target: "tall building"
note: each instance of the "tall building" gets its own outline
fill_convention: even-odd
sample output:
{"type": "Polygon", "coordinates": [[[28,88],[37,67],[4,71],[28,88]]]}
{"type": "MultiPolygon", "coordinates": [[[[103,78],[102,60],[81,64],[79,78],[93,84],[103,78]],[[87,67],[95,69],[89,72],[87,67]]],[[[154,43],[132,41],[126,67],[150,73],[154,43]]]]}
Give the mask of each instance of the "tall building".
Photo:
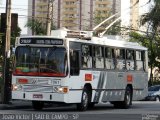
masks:
{"type": "Polygon", "coordinates": [[[81,30],[92,30],[95,25],[96,25],[107,18],[109,16],[115,13],[120,10],[120,5],[118,4],[120,0],[58,0],[62,2],[60,6],[61,6],[59,10],[61,11],[58,16],[59,16],[58,23],[59,21],[58,27],[65,27],[70,29],[81,30]]]}
{"type": "Polygon", "coordinates": [[[130,4],[131,8],[130,15],[131,19],[130,17],[130,25],[132,28],[137,30],[139,27],[139,17],[140,19],[139,12],[139,0],[130,0],[130,4]]]}
{"type": "MultiPolygon", "coordinates": [[[[53,23],[56,27],[57,28],[65,27],[69,29],[76,30],[90,30],[101,21],[105,19],[112,14],[120,10],[117,10],[121,7],[116,3],[121,0],[53,0],[53,23]],[[99,18],[102,19],[97,22],[96,22],[99,18]]],[[[48,1],[50,0],[29,0],[29,9],[28,14],[34,18],[36,18],[44,22],[44,27],[47,21],[48,7],[48,1]]]]}
{"type": "Polygon", "coordinates": [[[149,12],[150,8],[152,7],[150,3],[147,3],[151,0],[121,0],[121,8],[122,22],[122,26],[126,26],[131,27],[134,29],[137,29],[137,31],[140,27],[140,21],[141,15],[142,15],[149,12]]]}
{"type": "MultiPolygon", "coordinates": [[[[149,0],[53,0],[53,18],[52,20],[55,27],[58,28],[65,27],[72,30],[92,30],[94,26],[95,26],[102,21],[108,17],[116,13],[120,13],[121,19],[121,26],[124,27],[131,27],[134,29],[139,29],[139,23],[140,17],[148,7],[146,4],[149,0]]],[[[43,23],[45,28],[46,27],[48,11],[49,0],[28,0],[29,2],[29,9],[28,14],[31,18],[35,18],[41,20],[43,23]]],[[[110,23],[114,20],[108,22],[110,22],[110,23]]],[[[28,33],[31,34],[31,32],[28,33]]]]}
{"type": "MultiPolygon", "coordinates": [[[[42,22],[43,26],[46,27],[46,21],[47,23],[46,19],[47,21],[48,9],[48,0],[28,0],[28,13],[29,19],[32,19],[33,18],[38,20],[42,22]]],[[[29,30],[28,31],[29,34],[33,34],[33,31],[29,30]]]]}

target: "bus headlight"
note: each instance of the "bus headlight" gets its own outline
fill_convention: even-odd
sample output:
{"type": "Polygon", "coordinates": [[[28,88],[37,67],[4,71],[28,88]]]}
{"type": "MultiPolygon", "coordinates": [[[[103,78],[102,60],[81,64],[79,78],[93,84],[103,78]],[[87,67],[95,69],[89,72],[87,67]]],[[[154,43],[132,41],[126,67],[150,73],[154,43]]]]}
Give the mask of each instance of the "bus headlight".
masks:
{"type": "Polygon", "coordinates": [[[22,86],[21,85],[13,84],[12,85],[12,91],[15,91],[22,90],[22,86]]]}
{"type": "Polygon", "coordinates": [[[68,93],[69,90],[68,87],[54,87],[54,91],[60,93],[68,93]]]}

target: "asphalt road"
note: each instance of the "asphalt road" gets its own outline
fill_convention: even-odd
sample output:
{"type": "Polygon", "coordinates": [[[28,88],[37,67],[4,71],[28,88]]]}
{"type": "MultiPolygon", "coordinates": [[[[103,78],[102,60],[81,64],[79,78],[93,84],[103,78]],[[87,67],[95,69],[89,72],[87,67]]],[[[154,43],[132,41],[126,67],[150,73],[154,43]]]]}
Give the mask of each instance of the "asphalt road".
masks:
{"type": "Polygon", "coordinates": [[[45,108],[41,111],[34,111],[32,108],[30,103],[27,104],[29,105],[24,106],[24,104],[20,102],[18,107],[9,107],[0,111],[0,120],[46,120],[160,120],[160,102],[149,102],[140,101],[136,102],[133,102],[133,104],[131,108],[129,109],[115,109],[112,105],[108,104],[100,104],[96,105],[93,109],[88,110],[84,112],[80,112],[76,111],[76,109],[75,105],[63,106],[56,107],[56,106],[52,107],[50,106],[45,108]]]}

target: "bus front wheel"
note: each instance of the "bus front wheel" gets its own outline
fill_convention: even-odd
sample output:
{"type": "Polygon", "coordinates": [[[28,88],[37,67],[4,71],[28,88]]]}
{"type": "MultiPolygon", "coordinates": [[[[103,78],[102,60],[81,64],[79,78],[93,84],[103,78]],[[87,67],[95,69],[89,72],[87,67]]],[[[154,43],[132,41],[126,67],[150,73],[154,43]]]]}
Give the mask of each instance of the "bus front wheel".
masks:
{"type": "Polygon", "coordinates": [[[42,101],[32,101],[32,105],[35,110],[42,110],[44,106],[44,102],[42,101]]]}
{"type": "Polygon", "coordinates": [[[87,110],[89,102],[90,97],[89,99],[90,96],[89,93],[85,87],[82,93],[81,103],[78,103],[77,106],[77,110],[82,111],[83,111],[87,110]]]}

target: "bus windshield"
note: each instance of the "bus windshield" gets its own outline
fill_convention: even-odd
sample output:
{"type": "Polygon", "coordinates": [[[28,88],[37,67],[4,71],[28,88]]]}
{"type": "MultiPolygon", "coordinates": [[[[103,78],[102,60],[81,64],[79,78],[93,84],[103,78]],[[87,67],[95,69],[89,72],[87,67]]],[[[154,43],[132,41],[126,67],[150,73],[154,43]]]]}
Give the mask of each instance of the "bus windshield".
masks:
{"type": "Polygon", "coordinates": [[[67,64],[66,49],[61,47],[36,47],[24,46],[20,46],[22,47],[17,47],[15,54],[16,59],[15,62],[15,69],[13,73],[15,75],[19,75],[36,76],[66,76],[67,66],[67,64]]]}

